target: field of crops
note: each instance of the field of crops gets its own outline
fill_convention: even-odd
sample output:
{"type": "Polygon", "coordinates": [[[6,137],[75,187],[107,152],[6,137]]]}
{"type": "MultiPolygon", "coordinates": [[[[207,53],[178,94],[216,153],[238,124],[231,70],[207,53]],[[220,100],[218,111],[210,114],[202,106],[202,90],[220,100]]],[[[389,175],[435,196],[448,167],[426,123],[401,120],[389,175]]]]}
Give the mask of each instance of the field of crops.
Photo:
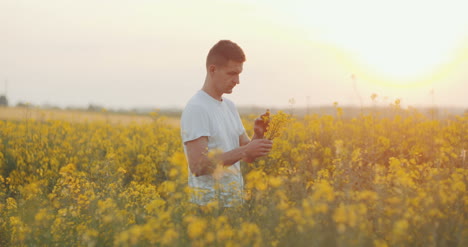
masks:
{"type": "MultiPolygon", "coordinates": [[[[369,112],[354,118],[344,118],[340,109],[333,115],[312,115],[291,120],[283,134],[275,139],[272,154],[251,164],[242,163],[245,182],[245,203],[239,207],[220,209],[216,203],[200,208],[188,202],[187,165],[183,151],[178,126],[167,123],[154,113],[150,122],[120,124],[103,121],[80,122],[63,120],[28,119],[0,121],[0,246],[468,246],[468,164],[466,151],[468,147],[468,115],[448,117],[444,119],[432,119],[417,112],[395,107],[387,110],[384,118],[381,111],[369,112]]],[[[247,132],[252,133],[253,116],[245,116],[244,121],[247,132]]]]}

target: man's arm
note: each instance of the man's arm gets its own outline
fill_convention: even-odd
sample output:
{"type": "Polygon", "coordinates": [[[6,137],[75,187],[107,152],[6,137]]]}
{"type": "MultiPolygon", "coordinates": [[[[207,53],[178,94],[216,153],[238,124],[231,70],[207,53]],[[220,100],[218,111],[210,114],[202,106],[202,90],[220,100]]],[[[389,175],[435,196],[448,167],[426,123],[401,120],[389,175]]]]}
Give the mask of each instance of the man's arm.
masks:
{"type": "MultiPolygon", "coordinates": [[[[255,118],[254,125],[254,133],[252,137],[252,140],[256,139],[263,139],[266,131],[269,124],[269,120],[270,114],[268,109],[266,112],[256,119],[255,118]]],[[[246,132],[239,137],[239,142],[241,147],[242,146],[247,144],[251,141],[250,139],[247,135],[246,132]]]]}
{"type": "Polygon", "coordinates": [[[191,141],[185,142],[186,149],[190,171],[197,176],[206,175],[211,174],[216,167],[216,163],[214,161],[218,160],[220,162],[225,166],[229,166],[234,164],[241,159],[253,160],[258,157],[267,155],[272,147],[272,143],[270,140],[260,139],[255,139],[240,147],[224,153],[218,154],[211,160],[208,156],[208,137],[204,136],[191,141]]]}
{"type": "Polygon", "coordinates": [[[247,144],[252,140],[259,139],[263,139],[263,134],[259,134],[258,132],[255,132],[251,139],[249,138],[245,132],[243,134],[239,136],[239,142],[240,146],[243,146],[247,144]]]}
{"type": "MultiPolygon", "coordinates": [[[[251,142],[251,139],[250,139],[245,132],[239,137],[239,142],[240,146],[244,146],[251,142]]],[[[242,160],[245,162],[250,163],[256,160],[252,157],[244,157],[242,160]]],[[[255,134],[254,137],[252,139],[258,139],[260,138],[255,138],[255,134]]]]}
{"type": "MultiPolygon", "coordinates": [[[[254,125],[254,133],[252,137],[252,140],[259,139],[263,139],[266,131],[269,124],[269,120],[270,114],[268,109],[266,112],[256,119],[255,118],[254,125]]],[[[239,137],[239,142],[241,147],[242,146],[246,145],[251,142],[251,140],[247,135],[245,132],[239,137]]],[[[259,158],[257,157],[244,157],[243,159],[244,161],[249,163],[255,161],[256,158],[259,158]]]]}

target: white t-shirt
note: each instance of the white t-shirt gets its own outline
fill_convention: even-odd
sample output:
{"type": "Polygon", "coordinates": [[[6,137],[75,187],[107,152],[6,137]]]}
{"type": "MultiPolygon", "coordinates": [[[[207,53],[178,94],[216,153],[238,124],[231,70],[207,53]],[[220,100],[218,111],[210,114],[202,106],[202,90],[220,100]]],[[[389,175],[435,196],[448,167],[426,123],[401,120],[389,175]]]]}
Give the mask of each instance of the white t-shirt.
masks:
{"type": "MultiPolygon", "coordinates": [[[[189,100],[182,114],[181,121],[181,134],[184,145],[184,150],[187,155],[185,143],[203,136],[208,137],[208,151],[215,150],[226,152],[239,147],[239,137],[244,134],[245,130],[238,113],[233,102],[223,97],[221,101],[216,100],[204,91],[200,90],[189,100]]],[[[196,177],[189,169],[188,185],[193,191],[191,201],[200,205],[205,205],[209,202],[218,199],[226,208],[242,202],[243,184],[243,180],[240,168],[240,161],[225,168],[219,179],[215,179],[212,175],[204,175],[196,177]]]]}

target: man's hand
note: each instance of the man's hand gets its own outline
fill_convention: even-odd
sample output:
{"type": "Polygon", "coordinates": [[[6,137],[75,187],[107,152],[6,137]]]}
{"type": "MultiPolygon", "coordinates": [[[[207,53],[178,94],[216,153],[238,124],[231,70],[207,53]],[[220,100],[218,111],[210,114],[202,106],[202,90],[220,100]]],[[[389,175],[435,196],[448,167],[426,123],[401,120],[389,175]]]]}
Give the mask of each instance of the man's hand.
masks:
{"type": "Polygon", "coordinates": [[[263,138],[269,124],[270,113],[271,112],[267,109],[265,113],[260,116],[259,118],[255,119],[254,126],[254,135],[253,139],[256,139],[263,138]]]}
{"type": "Polygon", "coordinates": [[[268,155],[268,154],[271,150],[273,143],[271,140],[263,139],[255,139],[248,143],[245,147],[245,157],[242,159],[246,162],[253,162],[256,158],[268,155]]]}

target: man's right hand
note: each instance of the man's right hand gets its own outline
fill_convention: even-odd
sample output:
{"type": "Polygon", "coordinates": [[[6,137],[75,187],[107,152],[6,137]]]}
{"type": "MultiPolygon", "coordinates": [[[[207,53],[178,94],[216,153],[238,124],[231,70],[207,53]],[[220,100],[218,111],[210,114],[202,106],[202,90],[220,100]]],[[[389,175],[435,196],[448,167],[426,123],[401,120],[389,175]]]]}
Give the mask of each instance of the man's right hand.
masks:
{"type": "Polygon", "coordinates": [[[245,156],[244,161],[249,162],[253,162],[256,158],[268,155],[268,154],[271,150],[273,143],[271,140],[263,139],[253,139],[253,140],[248,143],[248,144],[244,146],[245,148],[245,156]]]}

